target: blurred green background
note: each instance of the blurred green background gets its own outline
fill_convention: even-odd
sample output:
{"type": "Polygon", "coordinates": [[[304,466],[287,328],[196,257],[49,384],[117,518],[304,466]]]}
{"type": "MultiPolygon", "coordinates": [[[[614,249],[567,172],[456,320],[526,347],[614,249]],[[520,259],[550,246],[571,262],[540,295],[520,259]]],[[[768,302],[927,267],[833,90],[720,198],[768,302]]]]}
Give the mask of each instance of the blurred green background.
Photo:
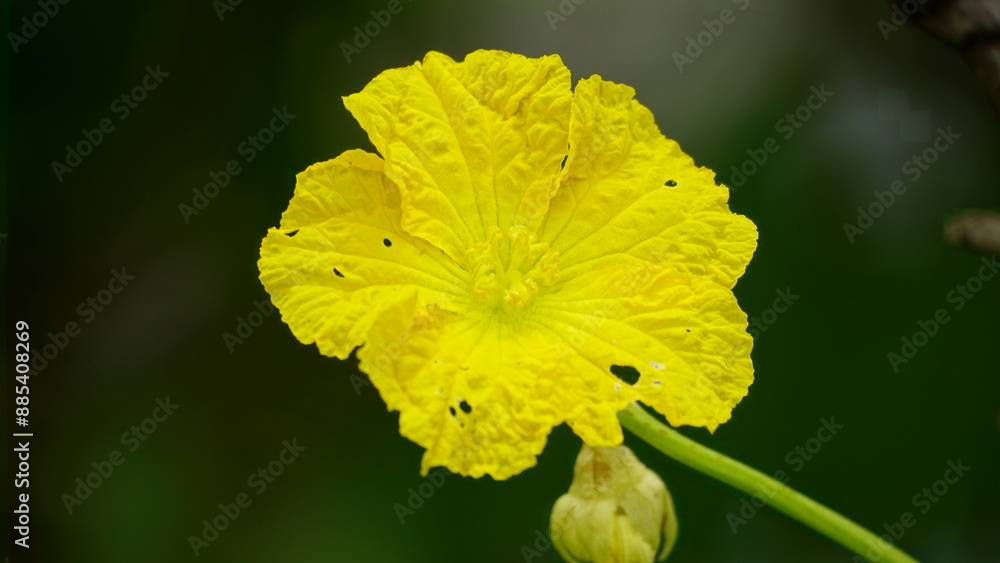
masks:
{"type": "MultiPolygon", "coordinates": [[[[735,291],[748,315],[769,320],[754,349],[757,380],[731,420],[714,434],[686,428],[685,433],[767,473],[785,469],[793,486],[879,532],[912,511],[917,521],[897,542],[918,559],[930,561],[1000,561],[1000,371],[997,357],[1000,279],[991,280],[959,311],[947,295],[978,272],[981,256],[942,243],[941,222],[962,207],[998,207],[998,117],[959,55],[908,25],[884,38],[876,22],[890,17],[886,2],[585,0],[458,2],[402,0],[400,11],[348,60],[343,50],[388,2],[193,2],[70,2],[25,42],[9,48],[6,222],[0,247],[5,259],[7,353],[14,321],[27,320],[37,349],[74,321],[81,329],[31,380],[31,549],[13,551],[12,561],[552,562],[560,559],[542,543],[552,502],[567,489],[579,441],[565,426],[555,430],[536,467],[505,482],[447,476],[402,524],[396,512],[425,481],[418,472],[421,449],[398,434],[397,420],[350,362],[326,358],[296,341],[274,313],[239,344],[223,340],[267,298],[257,278],[258,243],[288,204],[297,171],[349,149],[372,147],[340,101],[386,68],[405,66],[436,49],[459,59],[477,48],[497,48],[529,55],[560,54],[576,79],[594,74],[633,86],[666,135],[733,186],[732,172],[773,137],[779,148],[732,194],[731,207],[757,222],[760,248],[735,291]],[[233,158],[243,163],[241,174],[187,222],[178,209],[233,158]],[[896,373],[886,358],[941,308],[951,319],[896,373]],[[115,128],[61,182],[51,166],[106,117],[115,128]],[[843,228],[899,178],[909,189],[851,243],[843,228]],[[196,557],[189,540],[243,492],[253,502],[196,557]],[[941,126],[961,135],[915,182],[901,168],[931,144],[941,126]],[[283,108],[297,116],[249,163],[239,146],[283,108]],[[64,501],[115,449],[125,460],[70,514],[64,501]],[[958,459],[971,469],[923,514],[913,501],[958,459]],[[247,477],[276,459],[292,440],[305,449],[261,493],[247,477]],[[833,93],[788,139],[778,122],[822,87],[833,93]],[[128,114],[112,104],[158,66],[166,75],[128,114]],[[140,443],[121,440],[168,398],[179,407],[140,443]],[[688,63],[677,59],[725,8],[734,18],[688,63]],[[805,462],[796,454],[831,416],[843,429],[805,462]],[[780,290],[799,296],[784,313],[767,314],[780,290]],[[104,293],[116,270],[135,277],[119,294],[104,293]],[[86,300],[113,297],[98,313],[86,300]]],[[[660,456],[628,437],[638,455],[665,478],[676,501],[682,533],[671,561],[851,561],[843,548],[766,507],[733,530],[743,495],[660,456]]],[[[41,4],[20,0],[8,8],[9,31],[20,35],[41,4]]],[[[5,394],[12,394],[10,360],[5,394]]]]}

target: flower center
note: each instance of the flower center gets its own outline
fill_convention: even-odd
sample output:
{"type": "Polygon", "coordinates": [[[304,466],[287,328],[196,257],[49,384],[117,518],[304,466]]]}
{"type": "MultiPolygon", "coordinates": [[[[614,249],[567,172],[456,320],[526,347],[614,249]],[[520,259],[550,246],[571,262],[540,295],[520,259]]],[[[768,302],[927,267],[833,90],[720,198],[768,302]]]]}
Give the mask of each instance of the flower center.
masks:
{"type": "Polygon", "coordinates": [[[534,243],[535,237],[523,225],[509,228],[506,238],[497,227],[492,227],[488,233],[487,240],[476,244],[467,251],[467,257],[472,273],[472,291],[476,297],[497,306],[501,303],[519,309],[526,307],[542,289],[552,286],[558,275],[558,252],[550,251],[548,243],[534,243]]]}

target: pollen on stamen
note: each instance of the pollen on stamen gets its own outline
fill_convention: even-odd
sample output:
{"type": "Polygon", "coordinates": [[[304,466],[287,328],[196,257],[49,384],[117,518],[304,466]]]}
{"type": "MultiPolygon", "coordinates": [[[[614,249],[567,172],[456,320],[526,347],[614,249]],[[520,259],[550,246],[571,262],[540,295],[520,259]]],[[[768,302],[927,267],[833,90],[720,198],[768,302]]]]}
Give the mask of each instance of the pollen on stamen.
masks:
{"type": "Polygon", "coordinates": [[[529,306],[541,290],[552,286],[558,276],[558,253],[550,251],[548,245],[533,243],[535,236],[522,226],[511,227],[505,236],[496,226],[490,228],[486,241],[477,243],[467,250],[466,256],[472,272],[472,289],[475,296],[494,305],[502,304],[512,309],[523,309],[529,306]],[[509,256],[505,261],[502,257],[505,250],[509,256]]]}

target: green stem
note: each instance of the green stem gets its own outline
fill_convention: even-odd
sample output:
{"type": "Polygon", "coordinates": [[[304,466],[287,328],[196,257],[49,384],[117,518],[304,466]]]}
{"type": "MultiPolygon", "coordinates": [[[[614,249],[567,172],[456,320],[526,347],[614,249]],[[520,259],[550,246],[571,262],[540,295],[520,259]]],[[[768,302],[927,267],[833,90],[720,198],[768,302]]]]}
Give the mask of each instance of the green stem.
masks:
{"type": "Polygon", "coordinates": [[[878,561],[916,563],[916,560],[849,519],[805,496],[773,478],[687,438],[655,418],[635,402],[618,414],[623,425],[636,435],[662,452],[683,464],[750,494],[759,496],[776,509],[821,533],[863,557],[874,549],[878,554],[878,561]]]}

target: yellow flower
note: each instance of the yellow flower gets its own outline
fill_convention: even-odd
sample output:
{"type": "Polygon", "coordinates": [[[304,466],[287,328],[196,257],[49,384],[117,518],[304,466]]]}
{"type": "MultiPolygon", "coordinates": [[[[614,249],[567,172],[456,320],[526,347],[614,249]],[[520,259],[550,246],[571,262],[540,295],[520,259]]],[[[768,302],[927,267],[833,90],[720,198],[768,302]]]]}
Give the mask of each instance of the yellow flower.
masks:
{"type": "Polygon", "coordinates": [[[677,538],[678,526],[671,495],[661,478],[646,466],[625,445],[614,448],[591,448],[584,445],[575,463],[573,481],[568,492],[556,500],[550,517],[552,542],[565,560],[572,563],[648,563],[665,560],[672,550],[677,538]]]}
{"type": "Polygon", "coordinates": [[[591,76],[571,90],[570,73],[557,55],[534,59],[506,52],[480,50],[457,62],[436,51],[409,67],[383,71],[360,92],[343,99],[382,156],[354,149],[299,173],[294,195],[277,228],[270,229],[261,246],[260,279],[295,336],[326,355],[346,359],[357,346],[360,366],[399,419],[401,433],[426,449],[421,471],[440,465],[462,474],[505,479],[534,465],[552,428],[565,422],[590,446],[616,446],[624,438],[616,413],[638,399],[666,416],[670,424],[717,428],[746,394],[753,377],[746,317],[730,292],[756,249],[756,229],[751,220],[728,211],[728,189],[660,133],[649,110],[634,100],[634,89],[591,76]],[[639,372],[638,380],[623,381],[610,372],[611,366],[630,366],[639,372]]]}

